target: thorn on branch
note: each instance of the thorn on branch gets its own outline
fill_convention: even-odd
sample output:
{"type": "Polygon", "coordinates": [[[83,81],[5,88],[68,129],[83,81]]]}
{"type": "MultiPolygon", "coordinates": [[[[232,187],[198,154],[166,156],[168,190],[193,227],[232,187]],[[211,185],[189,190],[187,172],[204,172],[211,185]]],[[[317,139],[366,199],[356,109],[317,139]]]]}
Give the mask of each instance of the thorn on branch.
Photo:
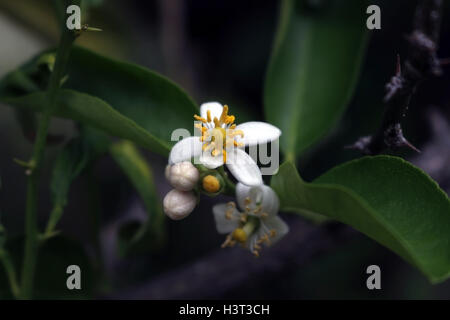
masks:
{"type": "Polygon", "coordinates": [[[366,136],[359,139],[352,145],[345,148],[360,150],[362,154],[371,155],[379,154],[387,149],[393,150],[404,147],[407,147],[417,152],[421,152],[404,137],[401,126],[401,122],[407,111],[412,97],[420,83],[432,77],[440,76],[442,73],[442,66],[446,64],[450,63],[450,59],[439,59],[437,55],[442,9],[442,0],[421,0],[416,9],[414,25],[414,29],[407,39],[409,43],[409,55],[402,65],[398,54],[395,74],[386,85],[386,93],[383,100],[386,106],[381,126],[373,136],[366,136]]]}

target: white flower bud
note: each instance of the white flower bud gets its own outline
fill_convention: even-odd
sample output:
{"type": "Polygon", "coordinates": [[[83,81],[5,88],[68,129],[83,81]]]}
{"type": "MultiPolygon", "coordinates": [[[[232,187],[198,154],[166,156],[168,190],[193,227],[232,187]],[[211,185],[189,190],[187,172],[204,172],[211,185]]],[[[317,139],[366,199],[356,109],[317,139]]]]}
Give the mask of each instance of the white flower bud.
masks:
{"type": "Polygon", "coordinates": [[[176,189],[182,191],[189,191],[193,189],[196,185],[199,179],[199,172],[195,166],[189,161],[182,162],[171,165],[169,177],[168,179],[171,185],[176,189]]]}
{"type": "Polygon", "coordinates": [[[170,218],[174,220],[180,220],[188,216],[192,212],[196,205],[197,200],[195,194],[192,192],[178,191],[180,190],[173,189],[166,195],[163,201],[163,205],[165,214],[170,218]]]}

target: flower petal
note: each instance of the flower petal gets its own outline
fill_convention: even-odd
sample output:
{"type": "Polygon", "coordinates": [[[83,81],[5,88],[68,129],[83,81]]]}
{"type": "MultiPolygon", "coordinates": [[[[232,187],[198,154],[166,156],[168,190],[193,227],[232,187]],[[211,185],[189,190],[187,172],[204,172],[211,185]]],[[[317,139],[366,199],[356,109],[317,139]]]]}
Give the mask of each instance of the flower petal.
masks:
{"type": "Polygon", "coordinates": [[[274,216],[269,218],[261,220],[261,223],[259,231],[261,232],[269,230],[273,230],[276,232],[275,233],[274,237],[270,237],[270,244],[274,244],[289,232],[289,228],[287,224],[279,217],[278,216],[274,216]]]}
{"type": "Polygon", "coordinates": [[[246,152],[242,150],[237,148],[232,148],[227,155],[227,161],[226,163],[228,168],[234,177],[240,182],[249,186],[254,186],[263,184],[262,176],[261,172],[259,168],[255,162],[246,152]]]}
{"type": "Polygon", "coordinates": [[[223,110],[223,106],[220,103],[216,102],[206,102],[208,103],[203,103],[200,108],[200,115],[205,119],[207,119],[207,111],[210,110],[211,118],[212,119],[214,119],[214,117],[217,117],[219,120],[223,110]]]}
{"type": "Polygon", "coordinates": [[[202,164],[209,169],[214,169],[223,165],[223,155],[221,154],[214,156],[211,155],[211,152],[205,151],[203,152],[202,152],[200,157],[199,159],[201,164],[202,164]]]}
{"type": "Polygon", "coordinates": [[[279,199],[277,195],[271,187],[264,185],[257,186],[251,187],[245,185],[239,182],[236,187],[236,196],[237,202],[240,208],[244,211],[246,206],[251,210],[249,213],[251,215],[260,216],[261,213],[266,213],[269,217],[277,214],[279,209],[279,199]],[[250,203],[246,205],[246,198],[250,198],[250,203]],[[252,213],[252,211],[258,208],[260,207],[256,213],[252,213]]]}
{"type": "Polygon", "coordinates": [[[238,228],[240,219],[240,213],[234,208],[230,208],[230,206],[226,204],[218,204],[213,207],[213,213],[215,220],[218,233],[222,234],[226,234],[231,232],[238,228]],[[230,219],[227,219],[226,214],[226,210],[232,210],[232,215],[231,213],[230,219]]]}
{"type": "Polygon", "coordinates": [[[268,123],[262,122],[248,122],[240,124],[236,127],[236,130],[242,130],[244,133],[244,137],[236,136],[236,141],[242,143],[247,146],[267,143],[276,140],[281,134],[281,130],[274,126],[268,123]]]}
{"type": "Polygon", "coordinates": [[[169,164],[179,163],[200,155],[202,150],[202,144],[198,136],[194,136],[192,137],[188,137],[181,140],[175,144],[171,150],[169,157],[169,164]]]}

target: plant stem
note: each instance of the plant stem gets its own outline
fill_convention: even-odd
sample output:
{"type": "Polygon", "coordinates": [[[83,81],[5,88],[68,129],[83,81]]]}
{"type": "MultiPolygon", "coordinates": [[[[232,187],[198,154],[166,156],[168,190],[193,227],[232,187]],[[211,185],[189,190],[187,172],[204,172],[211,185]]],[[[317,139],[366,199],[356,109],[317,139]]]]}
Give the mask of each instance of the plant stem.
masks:
{"type": "Polygon", "coordinates": [[[17,280],[16,272],[11,260],[9,254],[6,250],[2,249],[0,249],[0,260],[2,263],[6,272],[12,293],[15,298],[18,298],[19,296],[20,289],[17,280]]]}
{"type": "Polygon", "coordinates": [[[27,170],[27,191],[25,225],[26,240],[25,245],[22,273],[22,286],[20,292],[20,299],[30,299],[32,296],[34,277],[37,256],[38,240],[37,214],[38,200],[38,184],[40,173],[41,165],[44,155],[48,131],[52,114],[57,106],[57,94],[59,89],[62,76],[69,57],[71,46],[75,38],[74,33],[64,28],[57,52],[54,68],[50,78],[47,94],[48,104],[40,118],[36,139],[33,149],[31,160],[29,162],[30,169],[27,170]]]}
{"type": "Polygon", "coordinates": [[[226,185],[225,188],[225,194],[227,194],[233,196],[235,195],[235,191],[236,187],[233,181],[229,178],[227,173],[225,171],[223,166],[221,167],[219,167],[218,170],[219,173],[222,177],[226,185]]]}

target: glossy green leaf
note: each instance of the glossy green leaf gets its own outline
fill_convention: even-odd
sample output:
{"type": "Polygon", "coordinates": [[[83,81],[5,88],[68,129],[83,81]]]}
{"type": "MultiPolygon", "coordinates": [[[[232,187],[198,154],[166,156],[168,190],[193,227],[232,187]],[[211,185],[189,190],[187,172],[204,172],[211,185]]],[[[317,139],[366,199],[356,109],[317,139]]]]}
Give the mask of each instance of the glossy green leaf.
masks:
{"type": "MultiPolygon", "coordinates": [[[[114,60],[97,54],[84,48],[74,47],[71,52],[70,61],[66,72],[68,77],[63,87],[87,94],[78,98],[75,105],[68,111],[60,106],[58,115],[81,121],[119,137],[129,139],[160,154],[167,155],[172,144],[171,137],[172,131],[179,128],[193,129],[193,114],[198,113],[198,107],[184,91],[168,79],[156,73],[139,66],[114,60]],[[81,97],[89,97],[89,108],[78,104],[83,102],[81,97]]],[[[47,51],[32,59],[21,68],[7,75],[0,83],[0,101],[11,104],[18,98],[23,98],[21,105],[37,96],[26,99],[22,96],[34,88],[45,88],[45,83],[48,79],[47,72],[43,67],[52,51],[47,51]],[[30,86],[30,80],[34,82],[35,86],[30,86]],[[19,82],[16,75],[20,74],[19,82]],[[24,80],[24,74],[29,78],[24,80]]],[[[40,102],[45,103],[44,96],[39,96],[40,102]]],[[[72,94],[69,99],[76,99],[72,94]]]]}
{"type": "MultiPolygon", "coordinates": [[[[168,143],[157,138],[128,118],[124,116],[101,99],[82,93],[67,89],[63,89],[58,92],[58,100],[59,106],[54,115],[75,120],[103,131],[114,136],[130,140],[157,153],[164,155],[168,154],[170,147],[168,143]]],[[[3,102],[7,103],[14,106],[36,111],[42,111],[47,102],[47,98],[45,92],[36,92],[24,96],[13,98],[4,98],[3,102]]]]}
{"type": "Polygon", "coordinates": [[[130,253],[146,252],[149,248],[160,246],[164,229],[164,217],[161,204],[156,193],[153,176],[150,166],[134,145],[134,144],[128,141],[121,141],[111,146],[110,151],[113,158],[128,178],[140,196],[145,206],[148,215],[147,219],[144,223],[134,222],[128,224],[122,227],[119,231],[119,254],[124,255],[130,253]]]}
{"type": "Polygon", "coordinates": [[[399,158],[386,156],[378,156],[364,158],[346,163],[331,170],[312,183],[306,183],[300,177],[295,167],[290,163],[286,163],[281,166],[278,175],[273,178],[272,185],[279,195],[283,210],[290,211],[305,210],[321,214],[349,225],[389,248],[417,267],[433,282],[443,281],[450,276],[450,201],[448,197],[429,176],[419,169],[399,158]]]}
{"type": "Polygon", "coordinates": [[[283,133],[280,139],[281,148],[292,159],[323,136],[338,120],[350,99],[356,82],[366,44],[365,1],[357,0],[341,1],[337,0],[321,1],[314,8],[310,1],[283,0],[279,24],[276,36],[273,51],[266,78],[264,93],[264,99],[266,118],[281,129],[283,133]]]}

